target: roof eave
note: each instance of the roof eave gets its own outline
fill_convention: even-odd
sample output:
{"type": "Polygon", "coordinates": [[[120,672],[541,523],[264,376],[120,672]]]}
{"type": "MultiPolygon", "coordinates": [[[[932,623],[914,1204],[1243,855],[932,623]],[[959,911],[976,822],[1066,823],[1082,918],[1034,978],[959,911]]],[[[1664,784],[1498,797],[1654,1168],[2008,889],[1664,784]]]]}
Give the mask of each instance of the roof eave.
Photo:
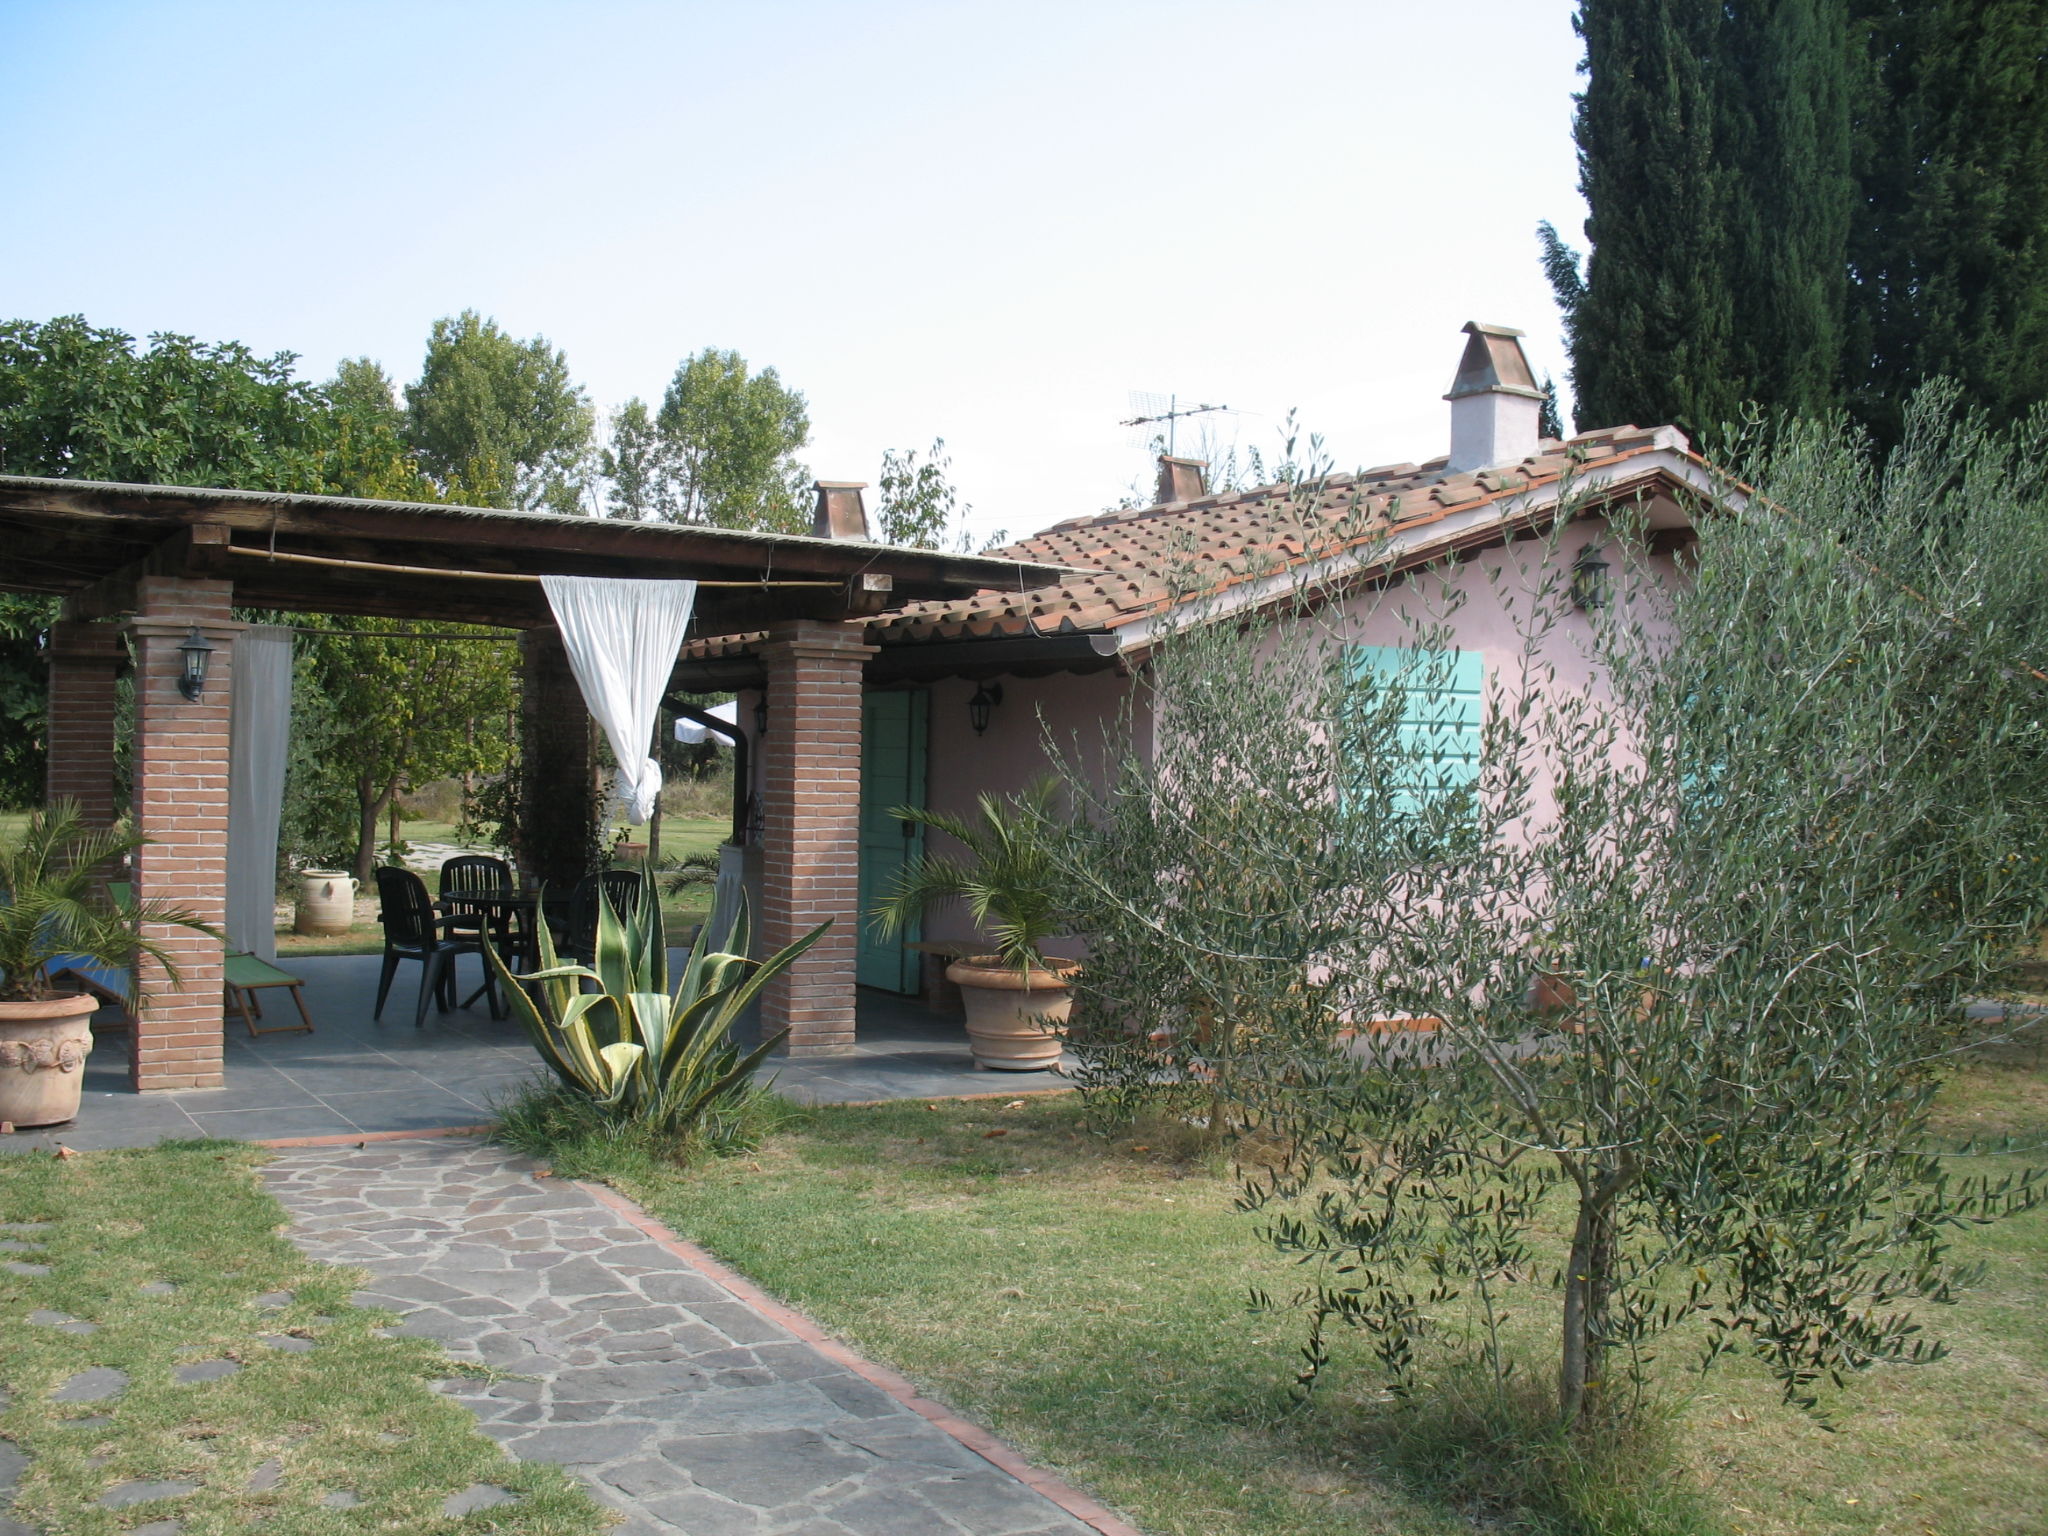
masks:
{"type": "Polygon", "coordinates": [[[1497,494],[1475,505],[1453,509],[1417,528],[1429,537],[1404,544],[1399,528],[1386,537],[1312,561],[1297,560],[1272,572],[1159,607],[1113,628],[1125,665],[1138,665],[1166,632],[1189,621],[1212,622],[1250,613],[1311,587],[1332,595],[1364,582],[1382,580],[1425,565],[1462,549],[1490,544],[1555,518],[1565,489],[1594,498],[1589,505],[1574,506],[1575,514],[1655,481],[1695,494],[1724,497],[1729,493],[1707,462],[1687,450],[1662,445],[1595,466],[1576,478],[1551,480],[1527,489],[1497,494]]]}

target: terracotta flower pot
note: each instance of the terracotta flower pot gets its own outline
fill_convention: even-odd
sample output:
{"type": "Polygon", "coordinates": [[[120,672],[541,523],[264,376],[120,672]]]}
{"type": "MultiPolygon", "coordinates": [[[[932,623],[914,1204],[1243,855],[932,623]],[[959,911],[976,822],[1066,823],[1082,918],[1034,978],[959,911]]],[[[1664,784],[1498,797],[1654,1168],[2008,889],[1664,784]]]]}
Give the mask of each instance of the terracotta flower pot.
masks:
{"type": "Polygon", "coordinates": [[[1071,1009],[1070,981],[1080,965],[1075,961],[1051,961],[1048,968],[1023,971],[1003,964],[996,956],[975,956],[952,963],[945,974],[961,989],[967,1028],[975,1064],[983,1069],[1011,1071],[1042,1071],[1057,1066],[1062,1050],[1063,1028],[1071,1009]]]}
{"type": "Polygon", "coordinates": [[[84,1062],[93,1045],[89,1019],[99,1005],[94,997],[65,995],[37,1001],[0,1002],[0,1118],[20,1128],[52,1125],[76,1119],[81,1096],[84,1062]]]}

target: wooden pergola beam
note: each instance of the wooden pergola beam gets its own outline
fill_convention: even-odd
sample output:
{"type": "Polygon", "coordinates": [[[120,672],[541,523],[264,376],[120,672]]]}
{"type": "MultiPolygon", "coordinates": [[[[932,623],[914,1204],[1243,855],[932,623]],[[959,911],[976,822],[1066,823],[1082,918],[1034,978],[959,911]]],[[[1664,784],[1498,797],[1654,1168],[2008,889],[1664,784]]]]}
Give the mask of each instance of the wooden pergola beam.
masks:
{"type": "Polygon", "coordinates": [[[892,600],[957,594],[984,586],[1041,585],[1063,574],[1057,567],[792,535],[421,504],[391,503],[345,498],[115,485],[0,476],[0,521],[44,520],[101,538],[109,547],[136,540],[155,544],[170,530],[203,523],[227,529],[253,547],[386,564],[481,572],[646,576],[652,573],[708,580],[854,579],[871,572],[893,576],[892,600]]]}
{"type": "Polygon", "coordinates": [[[140,604],[138,586],[145,577],[158,576],[179,578],[226,575],[229,531],[214,525],[197,524],[179,531],[142,558],[134,560],[85,587],[65,596],[64,617],[77,620],[105,619],[136,611],[140,604]]]}

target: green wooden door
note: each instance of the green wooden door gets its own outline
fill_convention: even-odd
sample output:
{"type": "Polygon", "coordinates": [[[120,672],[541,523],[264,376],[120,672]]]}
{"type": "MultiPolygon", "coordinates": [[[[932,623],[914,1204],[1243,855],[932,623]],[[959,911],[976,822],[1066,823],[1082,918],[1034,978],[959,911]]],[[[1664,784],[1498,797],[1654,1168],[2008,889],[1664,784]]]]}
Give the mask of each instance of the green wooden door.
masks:
{"type": "Polygon", "coordinates": [[[921,956],[907,947],[921,937],[921,927],[913,926],[884,939],[870,915],[874,906],[893,888],[897,871],[924,851],[923,828],[890,814],[897,806],[924,806],[928,693],[917,691],[868,692],[863,701],[859,881],[861,925],[857,962],[858,983],[907,995],[921,990],[921,956]]]}

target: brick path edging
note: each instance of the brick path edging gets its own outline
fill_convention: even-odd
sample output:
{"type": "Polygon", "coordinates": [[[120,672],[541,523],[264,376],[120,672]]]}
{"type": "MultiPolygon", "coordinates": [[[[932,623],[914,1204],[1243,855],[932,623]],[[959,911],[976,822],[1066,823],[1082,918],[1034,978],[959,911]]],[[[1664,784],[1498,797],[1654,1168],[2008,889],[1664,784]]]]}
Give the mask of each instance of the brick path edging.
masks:
{"type": "Polygon", "coordinates": [[[781,1302],[699,1246],[681,1237],[629,1198],[605,1186],[575,1180],[575,1184],[687,1264],[835,1362],[852,1371],[998,1469],[1009,1474],[1103,1536],[1144,1536],[1140,1531],[1098,1501],[1062,1479],[1035,1466],[994,1435],[919,1394],[908,1378],[863,1356],[822,1329],[813,1319],[781,1302]]]}
{"type": "Polygon", "coordinates": [[[280,1150],[346,1146],[409,1140],[438,1139],[465,1136],[481,1137],[494,1129],[490,1123],[464,1126],[381,1131],[259,1140],[252,1144],[267,1149],[280,1150]]]}

